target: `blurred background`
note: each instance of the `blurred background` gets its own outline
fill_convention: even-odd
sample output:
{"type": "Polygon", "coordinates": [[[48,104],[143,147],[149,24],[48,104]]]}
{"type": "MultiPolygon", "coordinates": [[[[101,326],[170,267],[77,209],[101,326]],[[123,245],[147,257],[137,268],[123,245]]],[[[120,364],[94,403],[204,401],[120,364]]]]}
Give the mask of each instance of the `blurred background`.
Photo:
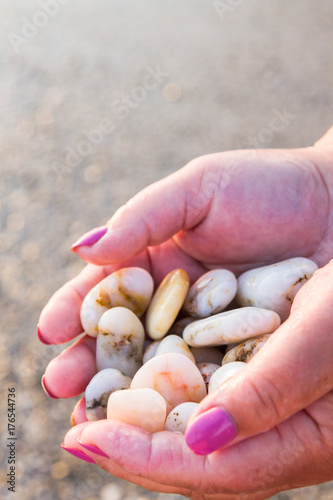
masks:
{"type": "MultiPolygon", "coordinates": [[[[98,0],[0,0],[1,14],[0,119],[1,293],[0,376],[1,382],[1,481],[6,483],[7,387],[15,386],[17,394],[18,444],[17,498],[49,500],[78,498],[83,500],[174,499],[181,496],[152,493],[117,479],[69,455],[60,448],[75,400],[50,400],[41,389],[40,379],[48,363],[63,348],[39,344],[35,332],[40,311],[54,291],[83,268],[84,264],[70,250],[70,246],[82,233],[105,222],[117,208],[143,187],[178,169],[198,155],[236,148],[289,148],[311,145],[333,124],[333,2],[319,2],[315,0],[226,1],[172,0],[98,0]]],[[[333,499],[333,483],[276,495],[275,500],[333,499]]],[[[3,484],[3,497],[15,498],[3,484]]]]}

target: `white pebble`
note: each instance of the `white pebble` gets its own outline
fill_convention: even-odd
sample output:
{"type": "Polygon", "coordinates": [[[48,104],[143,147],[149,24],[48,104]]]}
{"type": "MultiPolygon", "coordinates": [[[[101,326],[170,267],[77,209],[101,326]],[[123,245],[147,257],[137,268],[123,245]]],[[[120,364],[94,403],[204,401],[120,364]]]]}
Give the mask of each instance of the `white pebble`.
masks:
{"type": "Polygon", "coordinates": [[[164,429],[168,431],[176,432],[185,433],[186,427],[189,420],[194,411],[198,407],[198,403],[190,402],[185,402],[175,407],[169,414],[166,420],[164,429]]]}
{"type": "Polygon", "coordinates": [[[133,312],[123,307],[114,307],[103,314],[98,325],[99,332],[97,337],[96,350],[96,362],[97,370],[99,371],[105,368],[116,368],[126,375],[132,377],[142,364],[143,349],[145,333],[141,322],[133,312]]]}
{"type": "Polygon", "coordinates": [[[278,263],[250,270],[242,274],[238,279],[238,290],[236,298],[240,306],[246,306],[250,305],[272,310],[279,314],[282,322],[289,316],[292,303],[297,292],[311,277],[318,268],[314,262],[306,258],[299,257],[289,259],[278,263]]]}
{"type": "Polygon", "coordinates": [[[187,326],[183,333],[183,337],[187,344],[194,347],[207,346],[216,346],[236,342],[240,342],[246,339],[273,332],[281,323],[279,316],[274,311],[262,309],[255,307],[245,307],[220,313],[214,316],[196,321],[187,326]]]}
{"type": "Polygon", "coordinates": [[[233,273],[224,269],[216,269],[208,272],[202,276],[193,284],[188,293],[183,307],[186,312],[192,316],[199,318],[204,318],[223,311],[228,304],[232,301],[235,296],[237,289],[237,279],[233,273]]]}
{"type": "Polygon", "coordinates": [[[215,390],[224,382],[240,371],[241,371],[246,367],[246,363],[238,362],[232,362],[222,366],[217,370],[215,371],[210,380],[208,392],[211,393],[215,390]]]}

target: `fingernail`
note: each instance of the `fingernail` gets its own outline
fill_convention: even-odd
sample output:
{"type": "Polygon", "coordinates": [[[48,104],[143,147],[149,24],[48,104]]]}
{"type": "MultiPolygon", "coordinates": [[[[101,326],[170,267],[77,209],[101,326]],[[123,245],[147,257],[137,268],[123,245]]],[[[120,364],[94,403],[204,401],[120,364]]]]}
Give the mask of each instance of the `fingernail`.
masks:
{"type": "Polygon", "coordinates": [[[45,340],[42,333],[41,332],[39,325],[37,325],[37,335],[39,339],[43,344],[48,345],[52,345],[47,341],[45,340]]]}
{"type": "Polygon", "coordinates": [[[69,448],[65,446],[64,447],[64,443],[60,445],[64,450],[76,457],[89,463],[96,463],[93,459],[81,451],[76,449],[69,448]]]}
{"type": "Polygon", "coordinates": [[[104,236],[108,229],[107,226],[100,226],[86,233],[82,236],[72,245],[71,250],[74,251],[79,247],[84,246],[88,246],[92,245],[98,241],[104,236]]]}
{"type": "Polygon", "coordinates": [[[90,451],[96,454],[106,458],[109,458],[107,454],[104,453],[104,452],[94,445],[90,445],[82,443],[78,438],[78,443],[89,451],[90,451]]]}
{"type": "Polygon", "coordinates": [[[185,437],[186,443],[193,452],[199,455],[207,455],[224,446],[236,437],[237,431],[235,424],[230,416],[222,408],[215,407],[203,413],[196,418],[186,432],[185,437]]]}
{"type": "Polygon", "coordinates": [[[46,394],[50,397],[56,399],[58,399],[58,397],[53,395],[47,387],[46,384],[45,380],[45,376],[44,374],[41,380],[41,384],[46,394]]]}
{"type": "Polygon", "coordinates": [[[74,417],[74,413],[72,413],[70,419],[71,426],[73,427],[77,425],[74,417]]]}

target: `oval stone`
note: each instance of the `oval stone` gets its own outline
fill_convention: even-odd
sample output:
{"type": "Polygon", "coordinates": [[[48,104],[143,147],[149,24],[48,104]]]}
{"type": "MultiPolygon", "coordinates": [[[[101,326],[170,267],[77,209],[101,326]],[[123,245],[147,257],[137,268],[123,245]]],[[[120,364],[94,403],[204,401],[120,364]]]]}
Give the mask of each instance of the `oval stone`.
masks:
{"type": "Polygon", "coordinates": [[[168,431],[176,432],[185,433],[186,427],[189,420],[194,411],[198,407],[198,403],[190,402],[185,402],[175,407],[168,415],[166,420],[164,429],[168,431]]]}
{"type": "Polygon", "coordinates": [[[84,331],[91,336],[97,336],[99,319],[108,309],[121,306],[127,308],[139,317],[143,314],[147,308],[153,293],[153,280],[149,273],[143,269],[135,267],[128,267],[116,271],[104,279],[89,291],[83,300],[80,313],[81,321],[84,331]]]}
{"type": "Polygon", "coordinates": [[[125,375],[132,377],[142,364],[143,350],[145,333],[141,322],[133,312],[123,307],[114,307],[103,314],[98,325],[99,331],[96,344],[96,363],[97,371],[107,368],[114,368],[119,370],[125,375]]]}
{"type": "Polygon", "coordinates": [[[237,288],[237,279],[233,273],[224,269],[216,269],[208,272],[199,278],[191,287],[186,298],[183,308],[187,313],[196,318],[204,318],[223,311],[228,304],[232,301],[236,294],[237,288]]]}
{"type": "Polygon", "coordinates": [[[196,321],[187,326],[183,333],[183,337],[188,345],[196,347],[203,346],[216,346],[236,342],[240,342],[246,339],[273,332],[279,326],[281,322],[278,314],[273,311],[252,307],[246,307],[223,312],[211,317],[196,321]]]}
{"type": "Polygon", "coordinates": [[[122,421],[142,428],[152,433],[163,430],[166,418],[166,403],[162,396],[157,392],[149,388],[141,388],[139,389],[130,389],[113,392],[109,397],[107,411],[107,418],[122,421]]]}
{"type": "Polygon", "coordinates": [[[240,362],[232,362],[224,365],[214,372],[210,379],[208,391],[210,393],[217,389],[219,387],[227,380],[246,367],[246,363],[240,362]]]}
{"type": "Polygon", "coordinates": [[[147,387],[155,390],[163,396],[167,403],[169,412],[176,406],[184,402],[200,402],[207,394],[206,388],[201,374],[195,364],[182,354],[172,352],[154,357],[143,365],[136,373],[131,383],[131,388],[135,389],[147,387]]]}
{"type": "Polygon", "coordinates": [[[173,352],[177,352],[184,355],[190,359],[195,364],[195,359],[188,346],[184,340],[180,337],[176,335],[169,335],[161,340],[157,348],[156,352],[156,356],[167,353],[173,352]]]}
{"type": "Polygon", "coordinates": [[[130,388],[131,378],[124,375],[117,369],[109,368],[100,371],[92,378],[85,390],[86,410],[86,416],[89,421],[94,421],[107,418],[107,404],[110,394],[115,391],[130,388]]]}
{"type": "Polygon", "coordinates": [[[283,321],[289,316],[292,303],[297,292],[312,276],[318,267],[314,262],[306,258],[299,257],[289,259],[278,263],[250,270],[239,276],[238,281],[238,289],[236,299],[240,306],[248,306],[250,305],[275,311],[283,321]]]}
{"type": "Polygon", "coordinates": [[[271,335],[272,334],[266,334],[259,337],[249,339],[242,343],[238,345],[226,353],[222,361],[222,365],[232,362],[240,361],[246,363],[250,361],[256,353],[260,350],[271,335]]]}
{"type": "Polygon", "coordinates": [[[156,340],[163,338],[174,322],[183,304],[187,294],[189,286],[189,278],[187,272],[181,269],[177,269],[170,272],[163,280],[155,292],[148,308],[146,319],[146,327],[148,335],[152,338],[156,340]]]}

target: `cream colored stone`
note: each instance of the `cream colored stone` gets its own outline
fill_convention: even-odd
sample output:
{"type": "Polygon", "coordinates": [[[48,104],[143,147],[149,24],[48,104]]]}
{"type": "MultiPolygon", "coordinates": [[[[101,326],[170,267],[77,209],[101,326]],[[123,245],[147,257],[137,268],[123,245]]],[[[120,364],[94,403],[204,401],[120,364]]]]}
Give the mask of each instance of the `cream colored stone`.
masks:
{"type": "Polygon", "coordinates": [[[146,387],[153,389],[160,393],[167,402],[169,412],[176,406],[184,402],[199,402],[204,398],[207,393],[202,376],[195,364],[182,354],[172,352],[153,357],[139,369],[133,378],[131,388],[136,389],[146,387]]]}
{"type": "Polygon", "coordinates": [[[127,308],[121,307],[115,307],[108,310],[104,313],[99,321],[98,327],[99,331],[97,338],[96,349],[96,365],[98,371],[107,368],[114,368],[119,370],[125,375],[132,377],[142,364],[143,349],[145,333],[141,322],[135,314],[127,308]]]}
{"type": "Polygon", "coordinates": [[[216,390],[219,387],[227,380],[246,367],[246,363],[240,362],[232,362],[222,366],[217,370],[213,373],[210,379],[208,391],[209,394],[216,390]]]}
{"type": "Polygon", "coordinates": [[[189,286],[189,278],[185,270],[177,269],[168,274],[161,283],[154,294],[147,311],[146,322],[146,327],[148,335],[153,339],[157,340],[163,338],[170,328],[175,320],[183,304],[187,294],[189,286]]]}
{"type": "Polygon", "coordinates": [[[195,282],[190,289],[186,298],[183,308],[187,313],[196,318],[205,318],[224,310],[227,305],[232,301],[235,296],[237,289],[237,279],[233,273],[224,269],[215,269],[206,273],[195,282]]]}
{"type": "Polygon", "coordinates": [[[222,361],[222,365],[232,362],[240,361],[246,363],[252,359],[255,354],[260,350],[271,335],[272,334],[266,334],[259,337],[249,339],[230,350],[224,357],[222,361]]]}
{"type": "Polygon", "coordinates": [[[238,291],[236,297],[238,304],[245,307],[249,305],[272,310],[278,313],[283,322],[289,316],[292,303],[297,292],[311,277],[318,268],[314,262],[306,258],[301,257],[293,258],[271,265],[250,270],[242,274],[238,279],[238,291]]]}
{"type": "Polygon", "coordinates": [[[111,393],[118,390],[126,389],[130,388],[131,378],[124,375],[117,369],[109,368],[100,371],[92,378],[85,391],[86,409],[86,416],[89,421],[94,421],[107,418],[107,405],[108,399],[111,393]]]}
{"type": "Polygon", "coordinates": [[[176,335],[168,335],[160,341],[160,343],[157,348],[155,356],[172,352],[177,352],[184,355],[190,359],[195,364],[195,359],[188,346],[184,340],[180,337],[176,335]]]}
{"type": "Polygon", "coordinates": [[[119,306],[128,308],[138,316],[141,316],[147,308],[153,293],[153,280],[149,273],[143,269],[134,267],[120,269],[104,279],[89,291],[82,303],[80,316],[82,325],[85,332],[92,336],[97,336],[98,330],[98,323],[102,315],[110,308],[119,306]]]}
{"type": "Polygon", "coordinates": [[[187,344],[194,347],[207,346],[216,346],[236,342],[240,342],[246,339],[273,332],[280,324],[280,319],[277,313],[273,311],[252,307],[245,307],[237,309],[223,312],[211,317],[196,321],[187,326],[183,333],[183,337],[187,344]]]}
{"type": "Polygon", "coordinates": [[[186,427],[189,420],[194,411],[198,407],[198,403],[190,402],[185,402],[175,407],[168,415],[166,420],[164,429],[168,431],[176,432],[185,433],[186,427]]]}
{"type": "Polygon", "coordinates": [[[140,427],[152,433],[163,430],[166,418],[166,412],[167,406],[163,397],[157,392],[149,388],[141,388],[137,389],[130,389],[113,392],[109,397],[107,409],[107,418],[117,420],[140,427]]]}

